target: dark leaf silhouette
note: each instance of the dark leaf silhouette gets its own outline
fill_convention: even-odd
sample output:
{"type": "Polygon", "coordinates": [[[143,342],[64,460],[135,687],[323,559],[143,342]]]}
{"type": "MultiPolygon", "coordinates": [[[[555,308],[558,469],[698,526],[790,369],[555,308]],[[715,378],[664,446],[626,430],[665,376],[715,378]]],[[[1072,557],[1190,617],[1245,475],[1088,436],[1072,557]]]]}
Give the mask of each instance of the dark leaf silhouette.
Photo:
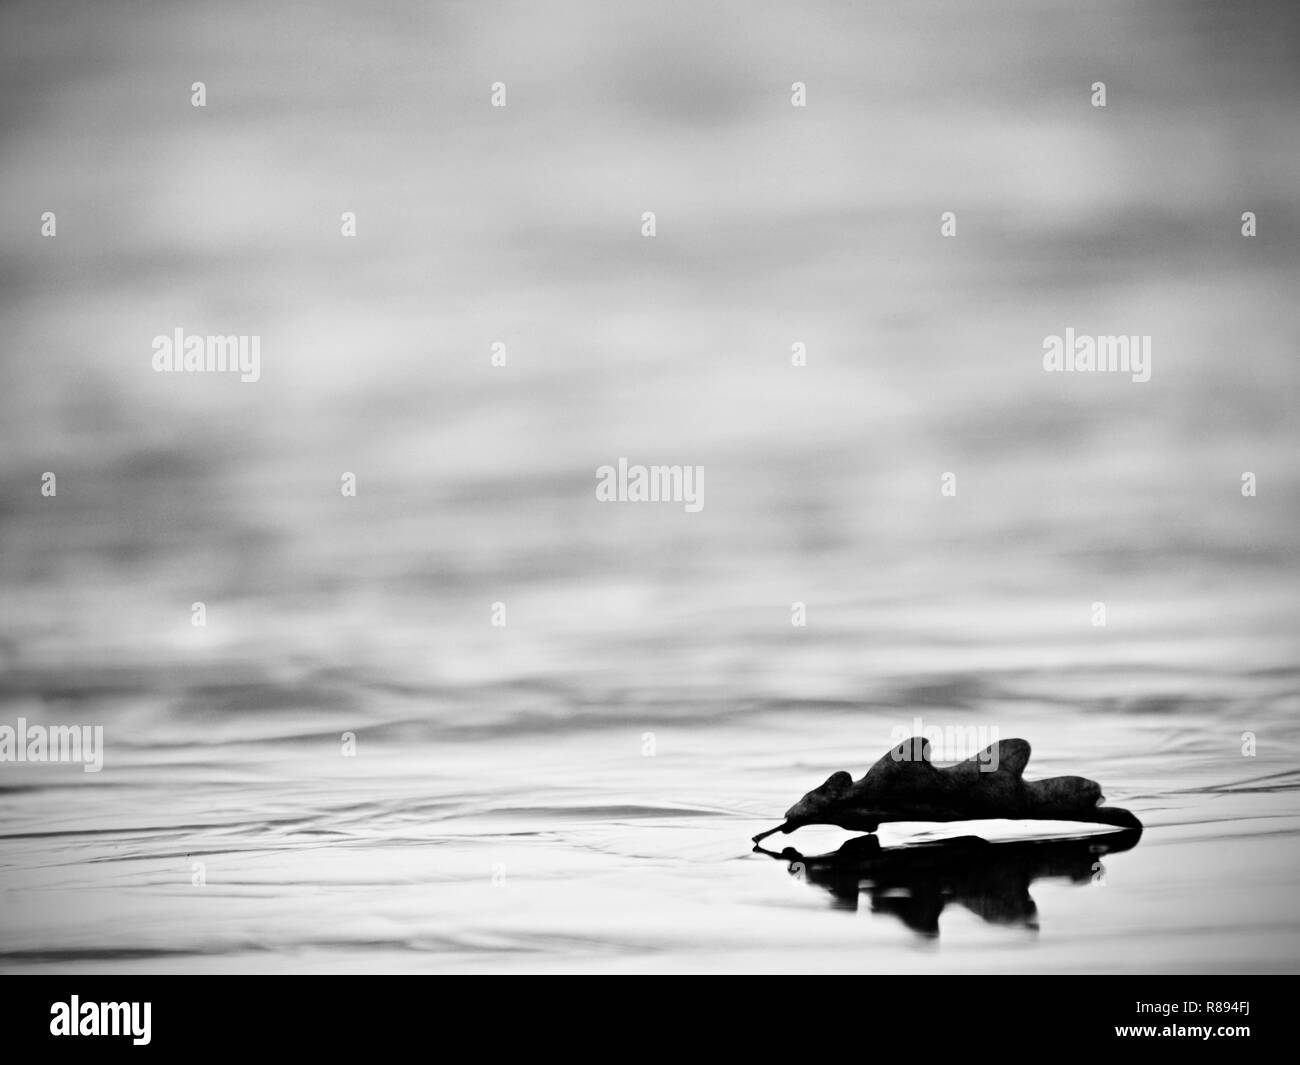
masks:
{"type": "Polygon", "coordinates": [[[1030,756],[1030,744],[1022,739],[1000,740],[968,760],[941,769],[932,765],[930,741],[913,736],[883,755],[856,783],[847,772],[837,772],[787,811],[785,823],[754,837],[755,843],[779,831],[788,833],[804,825],[830,825],[856,831],[875,832],[881,823],[901,821],[945,822],[978,819],[1029,819],[1078,821],[1140,829],[1141,823],[1129,810],[1101,806],[1101,789],[1097,782],[1073,775],[1026,782],[1022,774],[1030,756]]]}

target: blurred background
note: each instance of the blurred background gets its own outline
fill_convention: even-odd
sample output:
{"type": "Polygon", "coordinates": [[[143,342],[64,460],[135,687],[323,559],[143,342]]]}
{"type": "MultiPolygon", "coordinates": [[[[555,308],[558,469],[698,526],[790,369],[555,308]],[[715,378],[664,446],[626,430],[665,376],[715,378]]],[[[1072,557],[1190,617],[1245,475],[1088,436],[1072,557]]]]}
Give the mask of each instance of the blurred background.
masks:
{"type": "Polygon", "coordinates": [[[1180,861],[1208,877],[1204,849],[1174,850],[1103,930],[1079,915],[1078,937],[1007,967],[1068,965],[1296,966],[1297,752],[1300,265],[1300,20],[1293,5],[913,3],[128,4],[7,4],[0,16],[3,343],[0,349],[0,699],[3,718],[105,725],[105,770],[0,765],[0,964],[331,966],[339,942],[366,966],[492,964],[748,967],[846,965],[814,893],[747,859],[746,837],[835,769],[865,770],[900,723],[979,723],[1035,743],[1030,775],[1080,771],[1180,839],[1215,813],[1214,858],[1239,870],[1232,905],[1168,878],[1180,861]],[[1065,331],[1152,336],[1152,379],[1042,372],[1042,338],[1065,331]],[[705,466],[705,509],[596,502],[595,470],[618,461],[705,466]],[[173,332],[261,336],[261,377],[153,373],[151,342],[173,332]],[[764,953],[746,954],[750,919],[711,894],[791,915],[764,953]],[[488,883],[498,863],[528,886],[528,907],[488,883]],[[206,895],[190,883],[195,852],[209,854],[206,895]],[[1150,920],[1169,934],[1126,947],[1150,920]],[[358,757],[340,757],[341,732],[358,735],[358,757]],[[1260,737],[1254,761],[1240,756],[1243,731],[1260,737]],[[57,213],[57,238],[40,236],[42,212],[57,213]],[[357,237],[340,237],[342,212],[356,212],[357,237]]]}

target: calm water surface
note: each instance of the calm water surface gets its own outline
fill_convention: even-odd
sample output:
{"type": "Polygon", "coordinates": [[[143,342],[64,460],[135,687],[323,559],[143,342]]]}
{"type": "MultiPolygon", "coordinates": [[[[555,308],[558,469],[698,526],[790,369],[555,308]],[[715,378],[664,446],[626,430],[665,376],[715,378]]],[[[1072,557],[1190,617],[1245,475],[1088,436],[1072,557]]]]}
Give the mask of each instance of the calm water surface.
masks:
{"type": "MultiPolygon", "coordinates": [[[[103,725],[105,768],[0,765],[0,967],[7,971],[1293,971],[1300,967],[1300,612],[1295,598],[1300,497],[1296,351],[1300,52],[1283,6],[1259,21],[1170,5],[1091,16],[1063,5],[850,12],[841,5],[655,5],[379,6],[303,26],[297,8],[97,5],[67,19],[45,5],[7,7],[2,20],[5,352],[0,357],[0,720],[103,725]],[[1093,866],[1087,847],[1048,859],[1009,849],[853,886],[751,851],[750,837],[836,769],[862,773],[915,720],[1030,739],[1029,775],[1086,774],[1146,823],[1140,843],[1093,866]],[[151,338],[176,329],[262,336],[260,382],[150,372],[151,338]],[[1152,381],[1043,374],[1042,339],[1064,331],[1152,335],[1152,381]],[[597,503],[594,470],[619,459],[705,466],[705,510],[597,503]],[[1087,84],[1110,80],[1107,111],[1086,106],[1087,84]],[[936,237],[944,209],[960,213],[957,240],[936,237]],[[38,237],[41,211],[58,211],[58,240],[38,237]],[[794,79],[810,86],[806,113],[788,107],[794,79]],[[509,83],[509,108],[486,107],[496,79],[509,83]],[[337,236],[341,211],[358,212],[358,238],[337,236]],[[1262,219],[1253,243],[1238,234],[1243,209],[1262,219]],[[639,237],[641,211],[659,213],[655,242],[639,237]],[[209,107],[189,107],[192,81],[207,82],[209,107]],[[58,497],[39,497],[44,470],[58,472],[58,497]],[[809,366],[789,367],[792,342],[808,344],[809,366]],[[488,366],[495,340],[508,344],[508,368],[488,366]],[[357,498],[339,495],[342,472],[357,473],[357,498]]],[[[826,855],[847,835],[810,829],[768,843],[826,855]]],[[[934,826],[891,825],[885,847],[933,840],[934,826]]],[[[1013,825],[947,827],[1005,840],[1013,825]]]]}

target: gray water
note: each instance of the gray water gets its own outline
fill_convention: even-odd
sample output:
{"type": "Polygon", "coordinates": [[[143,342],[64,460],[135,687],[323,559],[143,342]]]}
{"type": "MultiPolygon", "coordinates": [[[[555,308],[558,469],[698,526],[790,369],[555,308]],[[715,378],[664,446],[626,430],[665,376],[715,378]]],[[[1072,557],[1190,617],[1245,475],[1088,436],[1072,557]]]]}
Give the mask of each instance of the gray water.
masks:
{"type": "MultiPolygon", "coordinates": [[[[1300,966],[1300,610],[1297,603],[1300,41],[1290,6],[1123,5],[543,4],[158,6],[13,4],[0,13],[4,344],[0,351],[0,721],[103,726],[104,769],[0,762],[0,967],[7,971],[1293,971],[1300,966]],[[856,907],[800,865],[752,853],[750,838],[836,769],[860,774],[915,722],[1030,739],[1029,777],[1085,774],[1147,826],[1134,848],[1028,879],[1018,860],[981,854],[965,864],[966,889],[917,874],[948,903],[932,929],[909,926],[866,881],[856,907]],[[1067,329],[1152,336],[1152,379],[1042,372],[1042,340],[1067,329]],[[174,331],[261,336],[261,380],[152,372],[151,339],[174,331]],[[704,466],[705,508],[596,501],[595,468],[619,460],[704,466]],[[339,236],[340,212],[357,212],[358,236],[339,236]],[[944,210],[958,213],[957,237],[938,236],[944,210]],[[492,82],[507,83],[508,107],[489,106],[492,82]],[[57,238],[40,236],[41,212],[57,213],[57,238]],[[807,83],[808,107],[789,106],[794,80],[807,83]],[[1107,108],[1088,104],[1096,80],[1108,82],[1107,108]]],[[[1052,825],[885,826],[887,848],[970,832],[996,839],[1053,834],[1052,825]]],[[[808,828],[767,843],[827,854],[848,834],[808,828]]]]}

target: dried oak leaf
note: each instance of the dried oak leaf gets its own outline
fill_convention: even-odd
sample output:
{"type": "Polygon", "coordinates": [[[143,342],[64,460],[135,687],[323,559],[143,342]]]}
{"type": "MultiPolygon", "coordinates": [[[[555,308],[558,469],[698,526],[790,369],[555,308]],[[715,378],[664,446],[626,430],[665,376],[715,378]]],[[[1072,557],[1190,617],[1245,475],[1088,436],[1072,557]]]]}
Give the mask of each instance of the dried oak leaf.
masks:
{"type": "Polygon", "coordinates": [[[783,824],[754,837],[755,843],[779,831],[787,834],[804,825],[830,825],[857,831],[875,832],[881,822],[912,821],[942,822],[979,819],[1028,819],[1077,821],[1140,828],[1142,823],[1126,809],[1101,806],[1101,789],[1097,782],[1073,775],[1028,782],[1022,776],[1032,748],[1024,739],[1000,740],[968,760],[941,769],[932,765],[930,741],[914,736],[885,753],[856,783],[847,772],[838,771],[788,810],[783,824]]]}

